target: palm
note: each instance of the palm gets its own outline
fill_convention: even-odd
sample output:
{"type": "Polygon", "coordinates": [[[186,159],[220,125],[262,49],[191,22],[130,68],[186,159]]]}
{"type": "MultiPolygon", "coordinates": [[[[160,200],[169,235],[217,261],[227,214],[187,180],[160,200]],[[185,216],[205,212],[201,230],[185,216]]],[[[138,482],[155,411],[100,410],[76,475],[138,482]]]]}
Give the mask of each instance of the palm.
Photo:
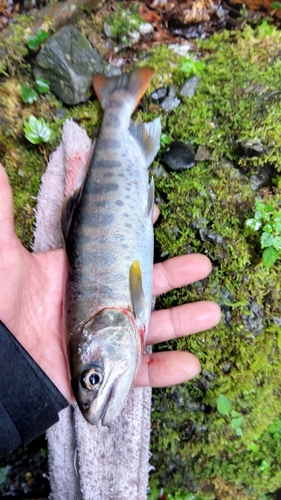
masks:
{"type": "MultiPolygon", "coordinates": [[[[70,402],[72,398],[67,364],[63,301],[66,279],[66,257],[63,249],[39,254],[31,254],[23,247],[14,233],[12,211],[12,195],[4,169],[0,164],[0,191],[1,195],[0,216],[0,318],[13,333],[19,341],[70,402]]],[[[220,315],[217,305],[210,302],[199,302],[174,308],[168,311],[156,311],[152,313],[148,343],[156,343],[178,336],[197,332],[213,326],[218,322],[220,315]]],[[[171,352],[145,355],[136,380],[136,385],[163,386],[181,382],[190,378],[197,374],[200,368],[197,358],[189,353],[171,352]]],[[[154,294],[158,295],[206,276],[210,271],[210,261],[202,255],[193,255],[176,258],[154,267],[154,294]]]]}

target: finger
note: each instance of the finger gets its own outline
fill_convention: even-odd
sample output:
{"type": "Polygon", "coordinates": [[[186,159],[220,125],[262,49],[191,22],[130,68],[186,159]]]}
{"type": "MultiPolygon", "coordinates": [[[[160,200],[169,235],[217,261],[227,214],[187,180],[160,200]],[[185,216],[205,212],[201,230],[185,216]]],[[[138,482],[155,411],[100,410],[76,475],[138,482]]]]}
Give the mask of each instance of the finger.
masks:
{"type": "Polygon", "coordinates": [[[137,387],[144,387],[149,386],[158,388],[178,384],[191,379],[200,373],[200,364],[197,358],[193,354],[180,351],[170,351],[168,352],[161,352],[144,355],[134,384],[137,387]]]}
{"type": "Polygon", "coordinates": [[[216,303],[209,301],[201,301],[174,307],[170,309],[153,311],[151,315],[147,340],[148,345],[166,341],[171,339],[196,333],[209,329],[217,325],[221,318],[221,312],[220,308],[216,303]]]}
{"type": "Polygon", "coordinates": [[[0,242],[1,244],[5,243],[4,237],[5,239],[9,233],[9,235],[13,232],[13,207],[12,192],[9,181],[8,177],[4,168],[0,162],[0,242]]]}
{"type": "Polygon", "coordinates": [[[155,223],[159,216],[160,212],[160,211],[157,205],[154,204],[153,211],[153,224],[155,223]]]}
{"type": "Polygon", "coordinates": [[[211,271],[211,262],[207,257],[201,254],[191,254],[172,258],[160,263],[154,265],[153,274],[153,295],[156,296],[176,288],[187,285],[201,279],[205,278],[211,271]]]}

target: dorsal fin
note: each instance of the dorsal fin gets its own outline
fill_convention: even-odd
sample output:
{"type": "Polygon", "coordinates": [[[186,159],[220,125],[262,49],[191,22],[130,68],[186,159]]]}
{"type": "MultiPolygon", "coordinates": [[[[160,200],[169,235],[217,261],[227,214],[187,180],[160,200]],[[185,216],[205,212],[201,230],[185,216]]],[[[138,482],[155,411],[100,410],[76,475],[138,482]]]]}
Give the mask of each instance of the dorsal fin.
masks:
{"type": "Polygon", "coordinates": [[[129,130],[133,137],[136,139],[140,146],[143,153],[147,160],[147,167],[151,164],[155,157],[158,151],[160,146],[161,128],[161,122],[159,117],[148,123],[141,123],[137,124],[131,121],[130,123],[129,130]]]}
{"type": "Polygon", "coordinates": [[[134,109],[136,108],[140,100],[147,88],[153,75],[154,70],[150,67],[134,68],[131,72],[115,76],[107,77],[102,74],[98,74],[93,77],[93,87],[103,109],[108,107],[110,98],[114,93],[120,90],[126,90],[134,100],[134,109]]]}

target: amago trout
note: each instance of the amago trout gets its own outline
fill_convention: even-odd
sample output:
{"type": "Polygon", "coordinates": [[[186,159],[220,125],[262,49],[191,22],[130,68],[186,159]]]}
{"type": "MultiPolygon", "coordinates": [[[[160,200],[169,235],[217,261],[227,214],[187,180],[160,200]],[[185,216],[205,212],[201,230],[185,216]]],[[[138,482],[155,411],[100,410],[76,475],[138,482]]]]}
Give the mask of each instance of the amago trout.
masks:
{"type": "Polygon", "coordinates": [[[69,285],[70,292],[67,306],[71,378],[74,393],[82,413],[87,421],[92,424],[110,425],[120,412],[131,388],[141,360],[150,317],[152,302],[153,234],[152,216],[154,197],[154,183],[148,181],[148,169],[159,148],[161,129],[160,118],[146,124],[135,124],[129,119],[150,81],[154,70],[150,68],[136,68],[132,72],[109,78],[102,75],[95,76],[93,82],[94,88],[104,111],[104,116],[87,177],[83,189],[79,185],[72,198],[65,203],[62,218],[63,230],[67,233],[74,205],[79,201],[70,232],[67,245],[70,266],[69,285]]]}

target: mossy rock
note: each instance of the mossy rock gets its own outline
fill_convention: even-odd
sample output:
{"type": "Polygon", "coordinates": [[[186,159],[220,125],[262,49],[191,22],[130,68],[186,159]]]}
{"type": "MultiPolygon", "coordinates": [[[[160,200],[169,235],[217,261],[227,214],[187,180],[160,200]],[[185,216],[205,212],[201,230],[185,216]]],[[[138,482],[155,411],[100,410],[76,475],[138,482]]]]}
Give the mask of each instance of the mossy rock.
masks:
{"type": "MultiPolygon", "coordinates": [[[[197,499],[243,499],[262,500],[272,497],[273,492],[281,486],[281,443],[280,360],[281,338],[280,289],[280,259],[268,272],[261,260],[260,235],[251,235],[244,222],[255,213],[255,198],[272,203],[277,211],[281,206],[281,194],[278,185],[281,168],[280,86],[281,82],[280,59],[278,55],[281,33],[268,25],[264,24],[254,31],[248,26],[242,34],[225,32],[200,45],[206,64],[196,94],[177,108],[167,121],[166,131],[172,139],[188,141],[195,147],[204,146],[210,151],[210,160],[198,163],[193,169],[180,173],[165,173],[156,180],[156,194],[160,202],[161,218],[156,229],[156,247],[159,259],[198,251],[205,254],[212,260],[213,271],[210,277],[200,282],[165,295],[156,304],[160,308],[203,299],[215,300],[221,305],[223,314],[221,324],[210,331],[161,345],[160,349],[187,349],[199,357],[203,373],[188,383],[176,387],[153,391],[151,462],[155,469],[151,476],[152,491],[161,487],[171,494],[170,498],[185,498],[186,493],[197,499]],[[241,437],[237,435],[231,424],[231,418],[217,413],[216,402],[219,394],[225,394],[232,403],[233,409],[243,417],[241,437]],[[264,153],[260,157],[244,158],[240,156],[237,143],[248,138],[259,138],[264,146],[264,153]],[[269,187],[254,191],[251,179],[267,163],[274,165],[275,177],[269,187]]],[[[176,84],[180,74],[174,71],[172,78],[176,84]]]]}

